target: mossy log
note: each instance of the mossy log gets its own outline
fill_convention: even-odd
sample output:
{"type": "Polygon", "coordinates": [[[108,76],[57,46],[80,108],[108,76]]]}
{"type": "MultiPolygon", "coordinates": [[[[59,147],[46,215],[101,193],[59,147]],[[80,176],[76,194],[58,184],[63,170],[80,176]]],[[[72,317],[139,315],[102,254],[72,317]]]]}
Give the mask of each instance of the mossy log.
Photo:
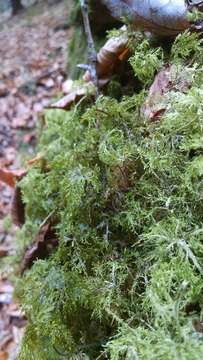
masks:
{"type": "Polygon", "coordinates": [[[46,124],[40,138],[39,149],[47,168],[36,162],[20,183],[26,210],[26,221],[18,236],[22,258],[24,248],[35,237],[45,220],[54,217],[54,228],[59,244],[46,259],[37,260],[18,282],[16,290],[28,319],[28,324],[19,357],[20,360],[96,359],[127,360],[141,359],[146,360],[197,360],[203,358],[202,326],[203,300],[202,278],[203,274],[202,227],[203,220],[202,185],[203,167],[202,56],[202,42],[197,35],[186,32],[175,39],[170,48],[151,45],[148,39],[141,34],[138,42],[131,43],[132,54],[129,63],[134,73],[134,79],[140,84],[132,94],[116,100],[113,93],[108,96],[100,96],[96,102],[87,97],[69,111],[46,110],[46,124]],[[153,97],[152,85],[156,74],[168,68],[172,64],[165,91],[160,90],[158,98],[153,97]],[[154,106],[154,101],[162,105],[158,117],[146,118],[144,109],[154,106]]]}

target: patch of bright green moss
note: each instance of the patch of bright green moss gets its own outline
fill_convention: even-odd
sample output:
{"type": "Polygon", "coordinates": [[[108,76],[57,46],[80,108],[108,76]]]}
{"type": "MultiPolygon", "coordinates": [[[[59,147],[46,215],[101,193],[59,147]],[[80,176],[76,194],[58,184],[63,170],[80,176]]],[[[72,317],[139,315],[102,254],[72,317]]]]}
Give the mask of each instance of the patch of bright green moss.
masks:
{"type": "MultiPolygon", "coordinates": [[[[168,101],[166,111],[160,122],[151,123],[142,116],[141,109],[146,96],[146,90],[124,98],[120,102],[110,97],[100,96],[94,104],[85,107],[81,104],[69,112],[50,110],[46,112],[46,127],[41,136],[39,149],[44,155],[50,170],[45,172],[38,165],[20,182],[27,210],[27,221],[24,228],[29,229],[39,225],[53,210],[58,221],[56,228],[60,244],[57,249],[47,260],[38,260],[19,282],[17,289],[24,310],[28,318],[28,324],[19,359],[24,360],[91,359],[195,360],[203,357],[202,333],[193,327],[193,320],[202,321],[203,299],[203,232],[202,227],[203,215],[203,187],[202,176],[203,156],[202,65],[197,55],[200,50],[199,39],[184,33],[174,44],[171,61],[177,64],[178,74],[189,72],[192,84],[186,91],[174,90],[166,94],[168,101]],[[182,41],[190,48],[193,43],[193,52],[184,48],[181,55],[182,41]],[[191,36],[189,43],[184,39],[191,36]]],[[[151,81],[160,55],[153,51],[153,58],[144,76],[144,83],[151,81]]],[[[143,64],[140,60],[134,68],[137,77],[137,65],[140,72],[143,64]]],[[[140,52],[131,59],[133,65],[136,56],[145,61],[140,52]]]]}

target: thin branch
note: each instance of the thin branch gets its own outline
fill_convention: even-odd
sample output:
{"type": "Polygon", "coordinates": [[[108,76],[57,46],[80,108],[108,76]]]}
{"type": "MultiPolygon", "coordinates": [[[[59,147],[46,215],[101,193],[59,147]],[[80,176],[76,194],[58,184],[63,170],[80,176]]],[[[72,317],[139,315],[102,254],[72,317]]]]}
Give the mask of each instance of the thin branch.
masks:
{"type": "MultiPolygon", "coordinates": [[[[88,56],[90,64],[89,69],[90,73],[91,71],[91,76],[94,84],[95,84],[97,91],[97,96],[98,94],[98,86],[97,67],[96,69],[97,63],[97,53],[95,47],[91,29],[88,11],[88,7],[87,0],[80,0],[81,8],[83,19],[85,32],[87,40],[88,50],[88,56]]],[[[79,65],[80,67],[84,65],[79,65]]]]}
{"type": "Polygon", "coordinates": [[[192,262],[202,276],[203,276],[203,269],[200,265],[196,257],[193,253],[189,246],[188,245],[185,241],[186,240],[179,240],[178,242],[186,253],[188,257],[192,262]]]}

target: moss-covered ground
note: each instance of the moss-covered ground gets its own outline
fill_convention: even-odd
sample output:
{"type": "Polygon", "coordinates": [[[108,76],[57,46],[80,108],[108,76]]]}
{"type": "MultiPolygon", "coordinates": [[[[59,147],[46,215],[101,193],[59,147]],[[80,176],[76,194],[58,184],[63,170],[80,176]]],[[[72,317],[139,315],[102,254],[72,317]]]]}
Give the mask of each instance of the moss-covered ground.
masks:
{"type": "Polygon", "coordinates": [[[26,206],[26,222],[19,235],[19,248],[30,242],[43,221],[51,214],[55,219],[59,245],[49,258],[37,261],[18,283],[17,292],[28,319],[28,324],[19,360],[93,359],[130,360],[198,360],[203,358],[203,227],[203,167],[202,48],[197,36],[186,33],[178,37],[167,54],[163,49],[150,47],[146,39],[135,46],[135,54],[129,59],[136,76],[142,84],[142,88],[132,96],[124,96],[118,101],[113,96],[100,96],[95,103],[85,100],[68,112],[60,110],[47,110],[46,115],[46,125],[40,137],[39,150],[46,161],[46,172],[43,165],[36,164],[20,184],[26,206]],[[156,72],[170,62],[176,66],[173,82],[179,83],[184,77],[190,85],[183,90],[175,86],[164,95],[166,110],[160,121],[152,122],[144,118],[141,110],[156,72]]]}

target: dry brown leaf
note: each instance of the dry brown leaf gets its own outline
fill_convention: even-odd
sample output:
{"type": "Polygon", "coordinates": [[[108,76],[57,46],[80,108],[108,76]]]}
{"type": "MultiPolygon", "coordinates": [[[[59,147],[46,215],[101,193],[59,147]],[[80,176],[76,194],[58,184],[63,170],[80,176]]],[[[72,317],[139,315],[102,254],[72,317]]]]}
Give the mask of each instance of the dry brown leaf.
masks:
{"type": "Polygon", "coordinates": [[[25,170],[24,169],[14,170],[10,170],[3,168],[1,169],[0,170],[0,181],[1,181],[7,185],[13,188],[16,186],[16,182],[21,179],[24,174],[25,174],[25,170]]]}
{"type": "Polygon", "coordinates": [[[31,116],[30,112],[27,112],[26,114],[25,112],[23,116],[13,118],[12,123],[12,128],[15,129],[24,129],[28,127],[29,121],[29,120],[31,116]]]}
{"type": "Polygon", "coordinates": [[[9,93],[8,88],[5,86],[6,85],[1,82],[0,83],[0,97],[5,97],[9,95],[9,93]]]}
{"type": "Polygon", "coordinates": [[[98,78],[100,79],[108,77],[113,72],[114,68],[117,63],[120,57],[120,59],[122,59],[122,55],[126,52],[128,41],[127,33],[125,31],[124,34],[119,37],[111,38],[107,41],[103,47],[102,47],[97,56],[97,68],[98,78]]]}
{"type": "Polygon", "coordinates": [[[156,76],[153,83],[150,88],[148,96],[143,109],[144,116],[148,118],[152,121],[158,120],[163,113],[164,113],[166,109],[165,108],[161,102],[161,98],[166,92],[170,90],[171,86],[170,74],[171,70],[171,66],[168,66],[168,67],[160,71],[156,76]]]}
{"type": "Polygon", "coordinates": [[[4,245],[0,246],[0,258],[5,256],[9,254],[8,253],[9,250],[7,246],[2,246],[4,245]]]}
{"type": "MultiPolygon", "coordinates": [[[[128,56],[129,50],[127,47],[128,45],[128,38],[126,28],[124,25],[121,29],[123,32],[123,34],[117,37],[110,38],[100,50],[97,56],[97,74],[99,82],[100,87],[104,86],[110,79],[118,62],[124,60],[128,56]]],[[[91,76],[89,71],[87,71],[84,76],[84,81],[88,82],[92,80],[91,76]]]]}
{"type": "Polygon", "coordinates": [[[35,260],[39,259],[43,259],[48,256],[51,250],[57,246],[58,242],[56,238],[55,232],[53,231],[51,227],[51,223],[46,223],[48,224],[43,225],[33,240],[32,244],[28,247],[25,253],[21,268],[21,273],[24,273],[25,270],[30,268],[33,264],[35,260]]]}
{"type": "Polygon", "coordinates": [[[202,26],[201,20],[197,22],[191,23],[188,18],[190,11],[197,9],[202,10],[203,6],[203,0],[187,0],[189,1],[182,0],[175,1],[155,0],[122,0],[118,1],[102,0],[114,17],[120,20],[128,19],[134,28],[143,31],[148,31],[159,36],[175,36],[184,31],[191,28],[202,30],[202,26]]]}
{"type": "MultiPolygon", "coordinates": [[[[101,49],[97,56],[97,68],[98,84],[100,88],[107,84],[110,80],[111,76],[114,71],[115,67],[119,61],[123,61],[126,57],[128,52],[127,46],[128,40],[126,29],[126,26],[122,27],[123,33],[121,36],[109,39],[101,49]]],[[[47,108],[53,108],[58,109],[69,110],[73,104],[77,104],[83,96],[91,95],[95,95],[95,89],[93,85],[91,76],[89,71],[87,71],[83,78],[86,83],[82,85],[75,89],[73,81],[69,79],[64,83],[62,89],[67,95],[47,108]]]]}
{"type": "Polygon", "coordinates": [[[0,351],[0,360],[8,360],[9,358],[9,356],[7,352],[5,351],[0,351]]]}
{"type": "Polygon", "coordinates": [[[91,95],[95,92],[94,86],[93,86],[92,82],[89,82],[89,83],[82,85],[74,90],[70,93],[55,103],[48,107],[46,108],[69,110],[74,103],[78,103],[84,96],[91,95]]]}
{"type": "Polygon", "coordinates": [[[14,224],[20,227],[24,224],[25,220],[25,204],[23,203],[22,194],[21,188],[18,187],[18,185],[15,189],[12,200],[11,207],[11,217],[14,224]]]}
{"type": "Polygon", "coordinates": [[[49,89],[54,87],[55,85],[55,83],[53,79],[51,78],[43,78],[39,80],[38,83],[40,85],[44,86],[49,89]]]}
{"type": "Polygon", "coordinates": [[[19,307],[19,303],[18,305],[14,303],[13,303],[9,305],[8,308],[7,312],[10,317],[15,318],[21,318],[25,316],[22,311],[19,307]]]}
{"type": "Polygon", "coordinates": [[[189,79],[185,79],[183,74],[178,79],[177,70],[176,65],[169,65],[163,69],[156,75],[153,83],[150,88],[148,96],[142,110],[145,117],[153,121],[158,121],[165,112],[166,111],[167,103],[166,94],[173,89],[175,91],[179,91],[184,92],[189,88],[191,83],[189,79]],[[177,79],[179,80],[177,84],[177,79]]]}
{"type": "MultiPolygon", "coordinates": [[[[12,198],[11,207],[11,214],[12,220],[14,224],[20,227],[24,224],[25,220],[25,205],[23,201],[22,193],[21,188],[14,183],[14,188],[15,186],[14,193],[12,198]]],[[[47,167],[46,161],[40,153],[36,157],[28,161],[28,165],[33,165],[39,162],[42,162],[43,168],[48,171],[48,165],[47,167]]],[[[21,180],[25,175],[26,177],[27,171],[25,170],[19,170],[14,172],[15,176],[17,173],[18,175],[17,181],[21,180]]],[[[12,171],[11,176],[13,173],[12,171]]]]}
{"type": "Polygon", "coordinates": [[[43,155],[39,153],[40,154],[38,154],[33,158],[28,161],[27,162],[28,165],[33,165],[40,162],[44,160],[44,156],[43,155]]]}

